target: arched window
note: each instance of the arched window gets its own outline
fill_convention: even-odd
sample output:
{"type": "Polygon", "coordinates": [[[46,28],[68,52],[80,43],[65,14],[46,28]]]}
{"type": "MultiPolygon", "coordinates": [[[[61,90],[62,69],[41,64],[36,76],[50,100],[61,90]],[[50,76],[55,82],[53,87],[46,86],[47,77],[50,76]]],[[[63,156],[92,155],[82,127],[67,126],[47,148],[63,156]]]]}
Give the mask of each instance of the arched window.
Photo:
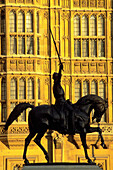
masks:
{"type": "Polygon", "coordinates": [[[17,99],[17,81],[13,78],[12,77],[10,84],[10,99],[17,99]]]}
{"type": "Polygon", "coordinates": [[[22,36],[18,36],[18,54],[25,54],[25,38],[22,36]]]}
{"type": "Polygon", "coordinates": [[[5,23],[5,11],[3,9],[1,12],[1,32],[4,33],[5,31],[6,24],[5,23]]]}
{"type": "Polygon", "coordinates": [[[92,15],[90,18],[90,34],[91,36],[95,36],[96,34],[96,20],[95,16],[92,15]]]}
{"type": "Polygon", "coordinates": [[[105,35],[105,24],[104,21],[105,23],[104,18],[101,14],[98,18],[98,35],[101,36],[105,35]]]}
{"type": "Polygon", "coordinates": [[[99,83],[99,96],[103,98],[104,100],[105,96],[105,83],[101,80],[99,83]]]}
{"type": "Polygon", "coordinates": [[[38,92],[38,99],[40,99],[40,79],[37,80],[38,92]]]}
{"type": "Polygon", "coordinates": [[[90,42],[90,56],[92,57],[96,57],[97,55],[97,41],[95,39],[91,39],[90,42]]]}
{"type": "Polygon", "coordinates": [[[10,36],[10,54],[16,54],[17,52],[17,41],[15,36],[10,36]]]}
{"type": "Polygon", "coordinates": [[[83,39],[82,42],[82,57],[88,57],[89,55],[89,40],[85,39],[83,39]]]}
{"type": "Polygon", "coordinates": [[[1,121],[4,122],[6,121],[7,115],[6,102],[7,101],[3,101],[6,100],[6,80],[4,77],[1,82],[1,100],[4,100],[1,102],[1,121]]]}
{"type": "Polygon", "coordinates": [[[33,16],[29,11],[26,15],[26,26],[27,32],[33,32],[33,16]]]}
{"type": "Polygon", "coordinates": [[[22,77],[19,81],[19,99],[25,99],[26,92],[25,81],[22,77]]]}
{"type": "Polygon", "coordinates": [[[99,39],[98,42],[98,56],[101,57],[105,57],[105,41],[101,39],[99,39]]]}
{"type": "Polygon", "coordinates": [[[83,36],[87,36],[88,34],[88,19],[85,15],[83,16],[82,17],[82,34],[83,36]]]}
{"type": "Polygon", "coordinates": [[[33,37],[29,36],[27,38],[27,54],[33,54],[34,53],[33,44],[33,37]]]}
{"type": "Polygon", "coordinates": [[[75,17],[74,15],[74,22],[73,20],[74,24],[74,36],[76,36],[80,35],[80,18],[77,14],[75,17]]]}
{"type": "Polygon", "coordinates": [[[25,30],[25,18],[23,12],[20,11],[18,14],[18,32],[24,32],[25,30]]]}
{"type": "Polygon", "coordinates": [[[75,39],[74,42],[74,57],[80,57],[81,55],[81,41],[77,39],[75,39]]]}
{"type": "Polygon", "coordinates": [[[6,80],[7,79],[3,78],[1,84],[1,100],[6,100],[6,80]]]}
{"type": "Polygon", "coordinates": [[[26,120],[26,111],[24,110],[18,118],[18,122],[25,122],[26,120]]]}
{"type": "Polygon", "coordinates": [[[83,81],[83,96],[90,94],[89,93],[89,83],[87,81],[83,81]]]}
{"type": "Polygon", "coordinates": [[[6,121],[7,117],[7,112],[6,103],[1,103],[1,121],[4,122],[6,121]]]}
{"type": "Polygon", "coordinates": [[[9,15],[9,20],[10,28],[10,32],[16,32],[16,15],[12,10],[9,15]]]}
{"type": "Polygon", "coordinates": [[[37,55],[40,55],[40,40],[38,36],[37,39],[37,55]]]}
{"type": "MultiPolygon", "coordinates": [[[[99,83],[99,96],[103,98],[104,100],[105,96],[105,84],[103,80],[102,79],[99,83]]],[[[101,122],[105,122],[105,113],[102,117],[101,122]]]]}
{"type": "Polygon", "coordinates": [[[76,81],[75,82],[75,101],[79,100],[81,96],[81,84],[78,80],[76,81]]]}
{"type": "Polygon", "coordinates": [[[1,55],[5,55],[6,53],[6,37],[5,36],[1,36],[1,55]]]}
{"type": "Polygon", "coordinates": [[[93,80],[91,83],[91,94],[97,94],[97,83],[93,80]]]}
{"type": "Polygon", "coordinates": [[[10,111],[11,113],[16,105],[16,103],[10,103],[10,111]]]}
{"type": "Polygon", "coordinates": [[[27,99],[34,99],[34,82],[30,77],[27,82],[27,99]]]}
{"type": "Polygon", "coordinates": [[[39,13],[37,13],[37,33],[39,33],[39,13]]]}

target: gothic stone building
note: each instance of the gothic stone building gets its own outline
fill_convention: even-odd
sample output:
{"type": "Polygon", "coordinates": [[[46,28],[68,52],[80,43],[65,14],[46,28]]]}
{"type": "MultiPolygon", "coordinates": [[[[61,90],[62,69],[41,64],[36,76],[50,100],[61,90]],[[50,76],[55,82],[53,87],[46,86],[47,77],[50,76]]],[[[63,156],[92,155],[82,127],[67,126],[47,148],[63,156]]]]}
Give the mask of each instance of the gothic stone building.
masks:
{"type": "MultiPolygon", "coordinates": [[[[54,99],[52,91],[53,82],[52,77],[53,72],[58,71],[59,65],[58,58],[52,38],[49,33],[49,24],[50,24],[64,67],[62,81],[62,85],[65,91],[65,97],[68,98],[74,103],[81,97],[88,94],[96,94],[104,98],[108,98],[108,103],[109,107],[107,113],[102,117],[101,126],[106,145],[106,149],[102,148],[99,141],[95,150],[96,163],[105,170],[113,170],[113,166],[112,162],[113,158],[113,12],[113,0],[0,0],[0,161],[0,170],[14,170],[22,168],[23,161],[22,157],[24,145],[24,141],[28,134],[28,115],[29,109],[20,116],[10,127],[7,133],[3,133],[3,126],[8,116],[16,104],[23,102],[29,102],[37,106],[37,105],[54,103],[54,99]]],[[[83,149],[79,135],[71,136],[63,136],[55,132],[47,132],[43,138],[42,143],[49,152],[51,162],[86,162],[83,149]],[[53,141],[57,141],[55,145],[53,141]]],[[[32,140],[28,150],[28,157],[31,162],[46,162],[45,158],[41,150],[40,150],[32,140]]],[[[92,144],[94,144],[98,138],[98,133],[95,133],[87,135],[88,153],[93,160],[92,151],[92,144]]]]}

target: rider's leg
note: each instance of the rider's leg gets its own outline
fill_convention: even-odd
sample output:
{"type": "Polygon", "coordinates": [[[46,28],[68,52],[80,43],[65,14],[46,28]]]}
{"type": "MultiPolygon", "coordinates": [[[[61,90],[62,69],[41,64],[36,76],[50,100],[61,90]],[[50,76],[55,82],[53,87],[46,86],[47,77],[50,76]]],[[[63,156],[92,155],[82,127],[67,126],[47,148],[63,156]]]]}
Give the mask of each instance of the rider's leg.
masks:
{"type": "Polygon", "coordinates": [[[68,121],[69,130],[73,135],[75,131],[75,120],[76,122],[75,117],[76,119],[75,114],[73,107],[69,104],[66,102],[66,108],[67,108],[69,112],[68,121]]]}
{"type": "Polygon", "coordinates": [[[72,110],[69,114],[69,130],[73,135],[75,132],[75,119],[74,112],[72,110]]]}

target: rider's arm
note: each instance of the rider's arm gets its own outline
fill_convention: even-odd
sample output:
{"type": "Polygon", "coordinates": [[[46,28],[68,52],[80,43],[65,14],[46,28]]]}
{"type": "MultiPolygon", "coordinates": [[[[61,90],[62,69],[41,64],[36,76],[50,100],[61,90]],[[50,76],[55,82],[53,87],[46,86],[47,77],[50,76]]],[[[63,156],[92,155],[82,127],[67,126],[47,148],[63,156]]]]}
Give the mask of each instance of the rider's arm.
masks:
{"type": "Polygon", "coordinates": [[[58,75],[59,73],[59,82],[61,79],[61,70],[63,70],[63,64],[61,62],[60,66],[59,71],[58,75]]]}

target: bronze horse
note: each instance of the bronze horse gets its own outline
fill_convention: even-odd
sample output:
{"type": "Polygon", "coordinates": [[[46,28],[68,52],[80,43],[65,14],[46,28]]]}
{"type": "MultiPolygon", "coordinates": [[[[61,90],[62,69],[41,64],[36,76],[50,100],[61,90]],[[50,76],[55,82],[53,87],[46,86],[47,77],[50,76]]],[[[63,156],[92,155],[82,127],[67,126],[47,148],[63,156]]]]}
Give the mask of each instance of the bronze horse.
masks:
{"type": "MultiPolygon", "coordinates": [[[[46,160],[49,162],[49,157],[47,152],[41,144],[41,139],[44,135],[48,128],[50,130],[55,130],[63,134],[71,134],[71,133],[68,129],[66,133],[65,128],[63,129],[60,128],[60,118],[58,113],[53,105],[42,105],[35,107],[34,106],[29,104],[30,103],[19,103],[13,110],[9,116],[8,120],[6,122],[4,129],[7,130],[14,120],[16,120],[23,110],[25,110],[28,108],[32,108],[32,109],[29,113],[28,123],[29,125],[29,134],[25,140],[25,144],[23,158],[26,164],[30,163],[26,157],[27,148],[32,138],[36,135],[36,137],[34,141],[41,149],[45,155],[46,160]]],[[[91,159],[89,157],[87,152],[86,135],[87,133],[98,132],[101,138],[101,144],[104,148],[104,140],[102,136],[102,130],[98,127],[90,127],[90,114],[93,108],[94,110],[94,116],[92,117],[92,121],[96,118],[96,122],[100,122],[102,116],[106,111],[108,105],[107,101],[96,95],[88,95],[81,98],[74,104],[72,104],[73,107],[78,116],[73,120],[75,125],[75,130],[74,134],[79,133],[81,138],[82,144],[84,148],[85,154],[85,156],[88,161],[88,163],[92,163],[91,159]]]]}

